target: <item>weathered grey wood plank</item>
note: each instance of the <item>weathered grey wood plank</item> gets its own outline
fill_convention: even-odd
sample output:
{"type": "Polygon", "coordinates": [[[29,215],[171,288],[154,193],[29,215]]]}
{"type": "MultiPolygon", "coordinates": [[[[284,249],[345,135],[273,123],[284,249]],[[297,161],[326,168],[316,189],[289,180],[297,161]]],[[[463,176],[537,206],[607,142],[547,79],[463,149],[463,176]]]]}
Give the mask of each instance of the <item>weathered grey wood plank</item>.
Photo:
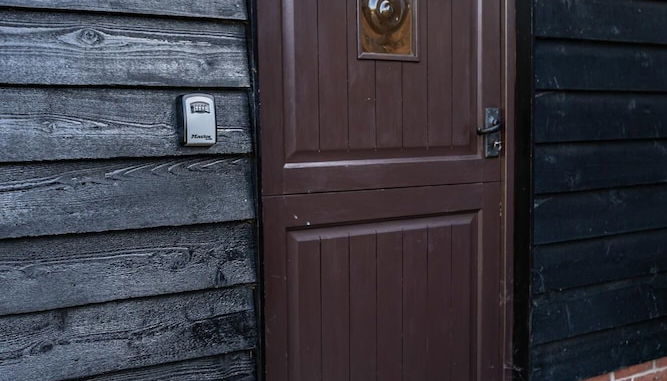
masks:
{"type": "Polygon", "coordinates": [[[546,294],[536,297],[532,302],[531,319],[532,335],[531,340],[533,344],[541,344],[569,338],[667,316],[667,274],[649,274],[645,278],[633,279],[615,283],[597,285],[585,288],[562,292],[546,294]]]}
{"type": "Polygon", "coordinates": [[[667,318],[648,320],[640,324],[621,327],[575,338],[565,341],[557,342],[535,347],[531,357],[532,369],[530,381],[582,380],[641,363],[650,359],[656,359],[664,355],[664,348],[667,341],[667,318]]]}
{"type": "Polygon", "coordinates": [[[60,162],[48,164],[20,164],[0,166],[0,238],[91,232],[230,221],[254,218],[254,205],[250,174],[252,162],[249,158],[196,158],[172,158],[137,160],[120,160],[97,162],[60,162]]]}
{"type": "Polygon", "coordinates": [[[667,47],[651,45],[617,44],[606,44],[591,42],[548,40],[541,40],[534,44],[535,88],[541,90],[592,90],[615,91],[640,91],[663,92],[667,91],[667,73],[664,69],[667,65],[667,47]]]}
{"type": "MultiPolygon", "coordinates": [[[[531,215],[533,242],[530,264],[531,292],[523,295],[527,301],[525,314],[530,317],[530,342],[526,341],[526,359],[518,364],[529,368],[521,375],[533,381],[582,380],[664,356],[667,352],[667,274],[667,219],[664,212],[667,199],[665,155],[667,132],[667,2],[650,0],[531,0],[533,13],[532,27],[535,39],[525,42],[533,47],[534,90],[533,133],[535,144],[532,151],[534,202],[531,215]]],[[[524,3],[525,17],[530,7],[524,3]]]]}
{"type": "Polygon", "coordinates": [[[0,381],[34,380],[47,381],[87,376],[119,370],[252,349],[257,335],[253,309],[253,291],[249,288],[240,288],[109,303],[33,314],[8,316],[0,319],[0,381]]]}
{"type": "Polygon", "coordinates": [[[533,249],[532,267],[533,267],[532,287],[533,296],[547,292],[644,276],[661,272],[667,272],[667,230],[655,230],[643,232],[556,245],[538,246],[533,249]]]}
{"type": "Polygon", "coordinates": [[[601,189],[647,184],[667,183],[667,165],[659,165],[667,160],[667,141],[661,140],[643,140],[643,141],[579,143],[575,144],[558,144],[536,145],[534,149],[534,170],[537,175],[534,180],[534,190],[536,194],[601,189]]]}
{"type": "Polygon", "coordinates": [[[179,143],[175,101],[177,96],[186,92],[175,90],[140,90],[97,88],[44,88],[38,89],[9,87],[0,89],[2,100],[0,104],[0,162],[13,162],[43,160],[170,156],[177,155],[247,153],[252,151],[248,97],[246,92],[213,92],[216,102],[218,137],[219,143],[210,148],[184,147],[179,143]]]}
{"type": "Polygon", "coordinates": [[[153,381],[157,380],[164,381],[253,381],[257,379],[255,370],[256,362],[252,351],[245,351],[225,355],[192,360],[173,363],[144,368],[128,370],[124,371],[79,379],[76,381],[153,381]]]}
{"type": "Polygon", "coordinates": [[[249,85],[248,63],[246,49],[245,29],[243,25],[220,22],[190,22],[178,20],[150,19],[139,17],[85,15],[80,14],[14,11],[0,11],[0,83],[13,84],[86,85],[118,85],[244,87],[249,85]]]}
{"type": "Polygon", "coordinates": [[[658,1],[635,0],[631,1],[605,0],[536,0],[535,5],[535,35],[543,37],[555,37],[643,43],[667,44],[667,27],[664,22],[667,17],[667,6],[664,2],[658,1]]]}
{"type": "Polygon", "coordinates": [[[534,244],[544,244],[591,238],[656,229],[661,229],[667,227],[667,215],[664,211],[663,205],[667,205],[667,185],[640,186],[609,190],[545,195],[534,198],[534,221],[533,236],[534,244]]]}
{"type": "Polygon", "coordinates": [[[553,142],[616,140],[628,140],[654,138],[667,138],[667,96],[662,94],[614,93],[574,92],[541,92],[536,95],[534,109],[534,129],[535,141],[539,143],[553,142]]]}
{"type": "Polygon", "coordinates": [[[167,1],[161,0],[87,0],[83,1],[77,0],[0,0],[0,6],[73,10],[79,10],[160,15],[214,18],[222,19],[247,20],[246,2],[242,0],[171,0],[167,1]]]}
{"type": "Polygon", "coordinates": [[[138,297],[224,287],[255,282],[255,253],[253,227],[249,222],[146,230],[46,237],[0,241],[0,298],[0,315],[40,311],[138,297]]]}

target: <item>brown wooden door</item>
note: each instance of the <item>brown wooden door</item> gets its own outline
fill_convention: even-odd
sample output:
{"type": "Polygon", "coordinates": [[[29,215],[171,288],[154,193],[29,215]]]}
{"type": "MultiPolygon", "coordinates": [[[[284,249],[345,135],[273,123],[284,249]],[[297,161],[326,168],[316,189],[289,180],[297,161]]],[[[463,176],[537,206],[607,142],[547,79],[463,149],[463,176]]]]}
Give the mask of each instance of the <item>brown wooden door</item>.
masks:
{"type": "Polygon", "coordinates": [[[358,59],[357,30],[357,0],[258,0],[264,247],[265,325],[266,371],[268,381],[355,380],[501,380],[505,341],[503,287],[505,260],[501,249],[502,233],[503,158],[485,159],[476,128],[482,123],[484,108],[504,106],[502,0],[419,0],[416,13],[418,62],[358,59]]]}

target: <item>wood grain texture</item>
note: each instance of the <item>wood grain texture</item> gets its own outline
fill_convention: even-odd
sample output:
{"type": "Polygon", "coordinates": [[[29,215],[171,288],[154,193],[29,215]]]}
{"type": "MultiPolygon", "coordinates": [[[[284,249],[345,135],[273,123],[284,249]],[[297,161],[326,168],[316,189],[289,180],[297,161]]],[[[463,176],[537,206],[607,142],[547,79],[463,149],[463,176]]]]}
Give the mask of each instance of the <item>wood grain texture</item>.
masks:
{"type": "Polygon", "coordinates": [[[69,89],[65,88],[11,88],[0,88],[3,96],[0,106],[0,162],[11,162],[45,160],[112,158],[119,157],[142,157],[209,154],[248,153],[252,151],[252,140],[250,128],[248,95],[244,91],[212,92],[216,100],[216,112],[219,143],[209,148],[195,147],[185,147],[180,144],[178,134],[179,125],[176,115],[176,97],[186,91],[94,88],[69,89]]]}
{"type": "Polygon", "coordinates": [[[667,271],[667,230],[655,230],[642,232],[555,245],[538,246],[533,249],[533,294],[537,295],[546,292],[641,277],[650,274],[667,271]]]}
{"type": "Polygon", "coordinates": [[[624,367],[638,364],[650,359],[660,358],[664,353],[664,344],[667,340],[667,318],[651,320],[640,324],[622,327],[565,341],[548,344],[536,347],[532,356],[533,369],[530,380],[534,381],[579,380],[607,373],[624,367]]]}
{"type": "Polygon", "coordinates": [[[346,20],[347,14],[346,0],[331,1],[327,0],[319,0],[317,4],[317,36],[321,47],[318,53],[318,70],[319,128],[319,148],[326,151],[331,150],[343,150],[349,148],[348,83],[340,78],[348,79],[348,65],[347,26],[340,20],[346,20]]]}
{"type": "MultiPolygon", "coordinates": [[[[478,263],[494,262],[486,259],[478,259],[478,222],[476,212],[451,213],[434,217],[393,219],[389,221],[331,225],[312,219],[295,209],[288,209],[283,215],[287,223],[296,224],[287,233],[285,245],[288,257],[286,267],[288,285],[285,303],[289,308],[289,339],[284,341],[289,347],[281,351],[289,362],[289,379],[305,380],[476,380],[474,366],[488,340],[480,332],[478,323],[485,319],[475,312],[478,307],[492,315],[491,306],[497,306],[498,294],[491,300],[482,300],[476,295],[478,263]],[[299,229],[296,221],[305,218],[313,228],[299,229]],[[429,359],[438,361],[430,366],[429,359]]],[[[268,210],[285,201],[274,198],[267,205],[268,210]]],[[[492,220],[489,224],[494,230],[498,221],[492,220]]],[[[498,289],[489,283],[483,285],[494,290],[498,289]]],[[[493,325],[498,322],[497,316],[492,316],[493,325]]]]}
{"type": "MultiPolygon", "coordinates": [[[[477,43],[475,28],[486,23],[483,37],[491,52],[498,52],[500,27],[498,23],[500,10],[492,6],[483,13],[484,20],[475,21],[482,13],[476,11],[473,3],[444,3],[439,0],[423,0],[417,8],[419,62],[393,62],[386,60],[360,60],[357,28],[367,24],[357,18],[358,0],[320,1],[295,0],[286,2],[281,12],[283,31],[271,30],[282,38],[273,42],[281,44],[285,70],[279,77],[284,97],[267,97],[263,104],[283,101],[285,140],[282,160],[292,163],[356,160],[380,160],[404,157],[471,155],[477,153],[476,139],[470,134],[475,117],[477,76],[484,73],[500,82],[499,54],[492,53],[484,71],[475,58],[477,43]]],[[[277,56],[275,50],[262,68],[275,65],[273,58],[277,56]]],[[[488,88],[483,91],[499,93],[499,89],[488,88]]],[[[384,46],[389,52],[394,48],[384,46]]]]}
{"type": "Polygon", "coordinates": [[[667,71],[663,70],[667,63],[667,47],[651,45],[613,44],[605,44],[575,41],[541,40],[534,45],[535,87],[540,90],[556,89],[569,90],[639,91],[663,92],[667,90],[667,71]]]}
{"type": "Polygon", "coordinates": [[[243,351],[217,356],[171,363],[149,367],[129,370],[78,379],[75,381],[153,381],[157,380],[164,381],[256,381],[254,351],[243,351]]]}
{"type": "Polygon", "coordinates": [[[246,35],[248,14],[246,0],[88,0],[0,0],[0,221],[0,381],[66,380],[89,381],[250,381],[256,379],[257,318],[255,313],[256,253],[254,195],[251,174],[254,163],[249,97],[250,78],[246,35]],[[209,148],[186,148],[179,144],[175,101],[178,94],[208,92],[216,98],[218,144],[209,148]]]}
{"type": "Polygon", "coordinates": [[[252,162],[249,158],[196,158],[168,158],[148,160],[123,160],[96,162],[66,162],[49,164],[5,165],[0,172],[0,238],[76,233],[229,221],[250,219],[254,217],[254,205],[250,174],[252,162]]]}
{"type": "Polygon", "coordinates": [[[221,19],[246,20],[247,16],[246,2],[242,0],[200,0],[196,1],[186,0],[171,0],[167,1],[155,0],[124,0],[120,1],[108,0],[89,0],[85,1],[71,0],[0,0],[0,6],[53,9],[94,11],[99,12],[111,12],[141,14],[212,18],[221,19]]]}
{"type": "Polygon", "coordinates": [[[350,323],[349,340],[350,381],[362,381],[376,379],[378,350],[377,343],[377,329],[367,329],[378,325],[377,302],[378,289],[377,276],[377,235],[362,235],[354,236],[349,237],[349,289],[353,291],[349,295],[349,319],[350,323]]]}
{"type": "MultiPolygon", "coordinates": [[[[428,45],[428,29],[429,1],[422,1],[417,8],[415,16],[417,20],[424,20],[415,25],[416,33],[422,37],[418,39],[416,49],[423,54],[423,64],[403,62],[401,66],[402,73],[401,77],[403,98],[402,103],[402,148],[422,148],[430,146],[428,129],[429,121],[429,69],[428,64],[430,51],[428,45]]],[[[436,94],[445,96],[437,99],[438,103],[447,104],[447,94],[436,94]]],[[[431,60],[437,62],[436,65],[446,66],[447,62],[431,60]]],[[[442,60],[442,56],[436,56],[437,59],[442,60]]],[[[447,115],[452,115],[444,111],[440,111],[447,115]]],[[[443,27],[435,33],[442,32],[443,27]]],[[[442,25],[442,22],[435,25],[442,25]]]]}
{"type": "Polygon", "coordinates": [[[614,328],[667,316],[667,275],[662,273],[615,283],[602,284],[590,287],[563,292],[541,295],[533,300],[533,311],[531,315],[531,325],[533,329],[531,340],[534,344],[540,344],[614,328]]]}
{"type": "Polygon", "coordinates": [[[254,347],[257,331],[254,323],[253,292],[249,287],[228,290],[214,291],[94,305],[81,308],[7,317],[0,319],[0,330],[4,333],[0,339],[0,381],[29,380],[48,381],[87,376],[107,372],[250,349],[254,347]]]}
{"type": "Polygon", "coordinates": [[[567,92],[557,92],[549,91],[538,93],[535,98],[534,113],[534,134],[536,143],[576,142],[614,140],[625,141],[638,139],[667,138],[667,96],[660,94],[623,93],[567,92]]]}
{"type": "Polygon", "coordinates": [[[377,287],[376,302],[377,310],[376,314],[377,356],[377,368],[376,372],[378,380],[397,381],[402,380],[404,366],[402,356],[403,324],[402,303],[402,262],[403,258],[402,247],[402,237],[400,232],[391,231],[389,232],[379,232],[376,236],[376,255],[377,287]]]}
{"type": "MultiPolygon", "coordinates": [[[[286,352],[286,359],[290,359],[289,369],[290,379],[295,381],[318,380],[323,379],[322,370],[323,361],[321,289],[321,271],[317,271],[321,266],[321,243],[320,239],[312,240],[304,240],[291,235],[288,244],[291,250],[288,254],[290,258],[289,265],[287,272],[292,279],[288,286],[289,298],[287,303],[289,310],[289,344],[293,343],[286,352]]],[[[268,377],[275,377],[272,373],[267,373],[268,377]]]]}
{"type": "MultiPolygon", "coordinates": [[[[322,350],[322,381],[350,380],[350,285],[349,238],[345,236],[341,237],[333,237],[322,237],[319,243],[321,247],[321,286],[319,306],[322,312],[321,320],[322,350]]],[[[302,378],[303,381],[309,378],[302,378]]]]}
{"type": "Polygon", "coordinates": [[[536,0],[535,5],[535,35],[542,37],[554,37],[656,44],[667,44],[667,27],[664,22],[667,17],[667,7],[663,2],[646,0],[621,1],[615,0],[536,0]]]}
{"type": "MultiPolygon", "coordinates": [[[[318,2],[311,0],[295,0],[287,3],[280,2],[285,19],[281,22],[285,24],[284,32],[284,41],[269,39],[270,43],[282,46],[283,62],[274,62],[275,56],[268,57],[272,62],[268,65],[282,66],[282,75],[285,79],[283,96],[289,99],[283,109],[285,132],[284,136],[285,152],[288,157],[301,150],[308,151],[318,151],[320,147],[319,123],[320,119],[319,80],[319,71],[318,10],[318,2]]],[[[263,99],[264,104],[271,103],[267,99],[263,99]]]]}
{"type": "Polygon", "coordinates": [[[80,14],[13,11],[0,11],[0,68],[0,83],[10,84],[167,86],[240,87],[249,87],[249,76],[244,25],[218,22],[193,22],[132,17],[85,15],[80,14]]]}
{"type": "MultiPolygon", "coordinates": [[[[402,244],[403,248],[402,271],[403,284],[402,295],[403,334],[402,353],[403,366],[402,381],[415,381],[428,379],[427,374],[428,367],[429,349],[434,352],[433,343],[429,343],[429,334],[428,323],[430,319],[428,307],[428,274],[429,270],[428,255],[428,227],[411,228],[407,227],[403,230],[402,244]]],[[[466,345],[460,342],[457,345],[457,349],[462,350],[466,345]]],[[[454,310],[453,314],[464,314],[468,311],[454,310]]],[[[460,255],[466,255],[463,253],[456,253],[460,255]]]]}
{"type": "Polygon", "coordinates": [[[454,78],[453,45],[461,40],[466,40],[463,36],[458,34],[452,27],[442,27],[442,20],[448,20],[453,23],[452,17],[455,5],[451,2],[433,1],[428,4],[426,20],[428,31],[426,37],[428,54],[425,58],[428,69],[427,91],[428,95],[428,115],[427,113],[429,147],[450,146],[452,142],[454,112],[453,111],[454,93],[453,88],[454,78]],[[456,43],[453,38],[455,34],[458,37],[456,43]],[[439,36],[436,38],[428,38],[433,35],[439,36]]]}
{"type": "Polygon", "coordinates": [[[502,20],[500,3],[490,2],[482,7],[470,2],[421,1],[415,10],[419,13],[419,62],[393,62],[385,60],[359,60],[358,55],[358,0],[278,0],[277,5],[258,3],[260,41],[259,45],[261,101],[263,113],[262,131],[264,164],[263,195],[271,195],[342,191],[494,181],[500,179],[500,161],[486,161],[479,154],[479,138],[474,133],[479,102],[497,106],[500,101],[502,20]],[[483,167],[483,179],[450,179],[479,172],[468,166],[483,167]]]}
{"type": "MultiPolygon", "coordinates": [[[[347,79],[347,98],[349,146],[350,150],[367,149],[374,149],[376,145],[376,92],[376,62],[372,60],[358,60],[358,49],[352,47],[357,47],[357,35],[353,33],[347,33],[347,54],[348,58],[347,79]]],[[[355,20],[357,16],[357,10],[358,4],[357,0],[347,0],[347,20],[355,20]]]]}
{"type": "Polygon", "coordinates": [[[534,244],[542,244],[560,242],[654,229],[667,228],[667,215],[660,206],[667,204],[667,185],[653,185],[589,192],[582,192],[567,194],[549,195],[538,197],[534,200],[534,244]]]}
{"type": "MultiPolygon", "coordinates": [[[[449,33],[450,38],[452,70],[451,76],[452,92],[444,101],[451,101],[451,129],[452,138],[451,142],[453,146],[460,146],[469,145],[472,137],[471,133],[476,120],[475,115],[478,106],[476,103],[477,83],[480,79],[475,71],[482,68],[475,69],[475,50],[479,48],[471,32],[474,28],[475,21],[483,24],[483,20],[475,20],[480,14],[475,15],[476,3],[465,1],[453,1],[451,7],[451,29],[449,33]]],[[[484,26],[485,35],[494,29],[489,26],[484,26]]],[[[446,33],[442,37],[447,38],[446,33]]],[[[444,58],[449,59],[449,55],[444,58]]]]}
{"type": "Polygon", "coordinates": [[[611,188],[647,184],[663,183],[667,181],[667,166],[657,164],[667,161],[667,141],[662,140],[656,141],[619,141],[612,143],[586,143],[537,145],[534,149],[534,170],[537,175],[534,180],[534,190],[536,194],[551,193],[611,188]]]}
{"type": "Polygon", "coordinates": [[[451,244],[452,258],[451,264],[453,271],[450,287],[452,295],[449,311],[461,311],[452,314],[453,319],[450,343],[456,343],[456,350],[451,350],[450,371],[450,381],[474,379],[475,359],[479,356],[472,356],[475,341],[472,339],[473,335],[479,335],[478,328],[475,323],[480,321],[474,314],[475,294],[473,276],[481,270],[474,262],[474,254],[473,242],[470,242],[473,234],[469,225],[459,223],[452,226],[452,240],[451,244]]]}
{"type": "Polygon", "coordinates": [[[452,358],[457,351],[452,343],[453,335],[453,327],[455,323],[456,317],[450,313],[453,299],[452,286],[453,273],[452,240],[452,226],[429,226],[427,231],[428,239],[428,251],[427,255],[428,269],[426,278],[428,290],[427,300],[428,320],[425,327],[428,334],[427,380],[451,380],[451,376],[454,365],[449,361],[442,362],[442,359],[452,358]]]}
{"type": "Polygon", "coordinates": [[[5,290],[0,295],[0,315],[38,311],[131,298],[252,283],[256,281],[254,260],[255,254],[253,229],[250,223],[234,223],[223,225],[201,225],[189,227],[74,235],[0,241],[0,289],[5,290]]]}
{"type": "Polygon", "coordinates": [[[667,355],[666,278],[667,219],[664,214],[667,192],[664,160],[667,132],[667,75],[664,69],[667,63],[666,4],[660,1],[640,0],[533,0],[533,90],[533,146],[531,150],[533,198],[533,243],[530,264],[530,330],[529,368],[524,377],[533,381],[580,380],[667,355]]]}

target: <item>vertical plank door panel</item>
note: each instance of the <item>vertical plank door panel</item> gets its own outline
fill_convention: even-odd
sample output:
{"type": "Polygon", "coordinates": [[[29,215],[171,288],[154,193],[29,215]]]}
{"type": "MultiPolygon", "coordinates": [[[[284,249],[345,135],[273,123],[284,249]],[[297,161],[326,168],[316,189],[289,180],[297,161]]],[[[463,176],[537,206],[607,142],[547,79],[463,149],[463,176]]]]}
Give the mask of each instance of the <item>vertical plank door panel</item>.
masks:
{"type": "Polygon", "coordinates": [[[321,266],[322,277],[321,281],[322,319],[322,369],[324,381],[349,380],[349,362],[350,358],[349,351],[350,308],[349,257],[349,237],[343,236],[329,239],[324,236],[322,242],[322,259],[321,266]]]}
{"type": "Polygon", "coordinates": [[[377,295],[378,291],[377,282],[377,234],[372,234],[350,236],[350,247],[349,251],[350,259],[350,351],[350,381],[358,381],[375,380],[377,375],[377,329],[376,325],[379,317],[377,313],[377,295]]]}
{"type": "Polygon", "coordinates": [[[452,141],[453,105],[453,63],[452,48],[453,44],[452,5],[454,0],[443,0],[441,1],[432,1],[428,3],[429,10],[427,18],[427,32],[430,38],[427,37],[428,44],[427,51],[428,80],[427,84],[428,92],[428,142],[430,147],[449,147],[452,141]]]}
{"type": "Polygon", "coordinates": [[[378,380],[397,381],[402,380],[403,364],[402,354],[403,346],[402,337],[403,317],[402,304],[403,300],[402,291],[403,265],[402,241],[403,237],[400,232],[379,233],[377,238],[378,252],[378,271],[377,275],[378,283],[377,305],[378,311],[377,331],[378,335],[378,380]]]}
{"type": "MultiPolygon", "coordinates": [[[[509,100],[502,96],[505,51],[504,0],[406,0],[413,12],[414,37],[418,53],[408,61],[381,55],[359,57],[359,29],[371,23],[361,9],[367,0],[277,0],[259,2],[259,56],[264,72],[260,74],[262,113],[262,161],[265,251],[267,381],[335,380],[430,381],[500,381],[507,344],[504,340],[504,283],[500,207],[504,158],[485,158],[481,139],[475,132],[486,107],[500,107],[509,100]]],[[[388,44],[394,36],[384,35],[388,44]]]]}
{"type": "Polygon", "coordinates": [[[401,148],[403,143],[402,130],[403,90],[402,86],[403,80],[402,64],[399,62],[382,62],[378,61],[376,64],[376,127],[377,135],[376,139],[378,148],[401,148]]]}
{"type": "Polygon", "coordinates": [[[428,314],[427,302],[428,296],[428,227],[423,225],[410,230],[404,230],[403,235],[403,341],[403,362],[404,366],[402,380],[407,381],[425,380],[427,373],[428,345],[427,338],[429,334],[427,330],[428,314]]]}
{"type": "Polygon", "coordinates": [[[427,380],[453,381],[452,376],[452,365],[451,360],[455,351],[453,339],[453,326],[452,291],[453,287],[452,280],[453,275],[452,258],[452,226],[429,226],[428,231],[428,266],[427,270],[428,292],[428,321],[426,327],[428,333],[427,380]]]}

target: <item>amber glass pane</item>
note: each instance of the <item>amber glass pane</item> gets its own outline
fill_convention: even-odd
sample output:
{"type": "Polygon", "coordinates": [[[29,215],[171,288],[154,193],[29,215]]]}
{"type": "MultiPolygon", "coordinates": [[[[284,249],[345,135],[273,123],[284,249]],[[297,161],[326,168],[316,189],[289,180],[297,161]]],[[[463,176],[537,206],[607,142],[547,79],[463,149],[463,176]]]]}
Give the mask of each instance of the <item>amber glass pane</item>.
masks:
{"type": "Polygon", "coordinates": [[[417,60],[416,42],[417,38],[416,32],[417,28],[416,10],[417,0],[358,0],[359,58],[401,60],[417,60]]]}

